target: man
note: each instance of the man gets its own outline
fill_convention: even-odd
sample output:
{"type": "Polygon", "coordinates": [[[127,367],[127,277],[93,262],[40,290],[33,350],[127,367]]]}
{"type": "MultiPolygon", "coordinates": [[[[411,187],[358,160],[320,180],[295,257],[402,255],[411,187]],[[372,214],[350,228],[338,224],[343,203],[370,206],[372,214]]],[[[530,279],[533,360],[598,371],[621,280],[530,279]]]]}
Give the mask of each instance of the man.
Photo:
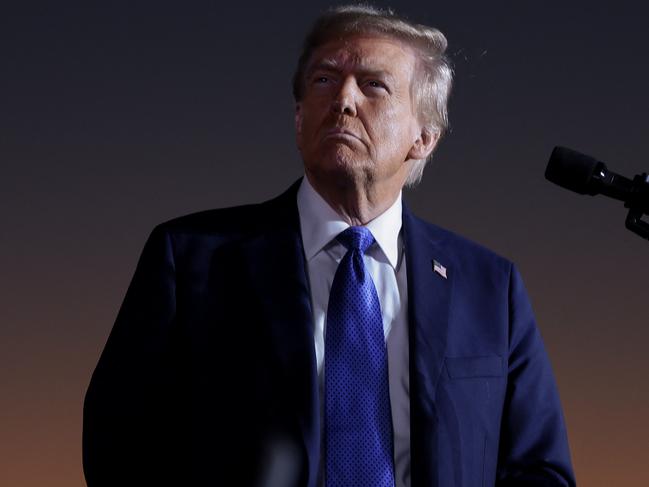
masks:
{"type": "Polygon", "coordinates": [[[197,213],[159,225],[151,234],[87,393],[84,412],[84,467],[88,486],[158,485],[389,486],[573,486],[574,482],[563,418],[551,369],[519,275],[511,263],[474,244],[414,217],[400,200],[403,185],[416,183],[445,127],[451,71],[444,55],[446,40],[438,30],[405,22],[389,12],[359,6],[337,8],[320,17],[307,38],[294,80],[296,137],[306,175],[278,198],[262,204],[197,213]]]}

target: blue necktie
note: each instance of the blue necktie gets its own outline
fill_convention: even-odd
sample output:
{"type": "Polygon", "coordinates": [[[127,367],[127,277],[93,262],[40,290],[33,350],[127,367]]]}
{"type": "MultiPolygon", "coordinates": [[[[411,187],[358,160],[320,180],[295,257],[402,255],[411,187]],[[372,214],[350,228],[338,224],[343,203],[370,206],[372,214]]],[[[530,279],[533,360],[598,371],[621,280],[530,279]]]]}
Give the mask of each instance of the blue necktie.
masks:
{"type": "Polygon", "coordinates": [[[374,284],[364,264],[363,255],[374,241],[371,232],[364,227],[350,227],[337,236],[337,240],[347,248],[347,252],[338,265],[331,288],[327,311],[325,346],[325,386],[325,475],[326,487],[394,487],[391,413],[388,382],[388,365],[380,304],[374,284]]]}

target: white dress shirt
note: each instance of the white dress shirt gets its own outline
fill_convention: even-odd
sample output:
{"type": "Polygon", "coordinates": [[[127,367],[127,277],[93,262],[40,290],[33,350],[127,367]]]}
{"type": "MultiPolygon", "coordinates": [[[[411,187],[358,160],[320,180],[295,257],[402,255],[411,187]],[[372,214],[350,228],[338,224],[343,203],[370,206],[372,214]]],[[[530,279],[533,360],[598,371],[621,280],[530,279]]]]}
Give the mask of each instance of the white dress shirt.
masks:
{"type": "MultiPolygon", "coordinates": [[[[364,258],[365,265],[375,284],[382,312],[384,336],[387,344],[390,398],[393,429],[395,475],[396,487],[410,487],[410,430],[408,329],[407,322],[407,286],[405,256],[400,232],[402,224],[402,205],[400,193],[393,205],[365,226],[370,230],[376,241],[366,252],[364,258]]],[[[307,264],[314,324],[314,340],[318,374],[321,420],[323,413],[323,380],[327,305],[331,286],[338,264],[346,252],[345,247],[336,241],[335,237],[350,226],[326,202],[315,190],[305,175],[298,191],[297,200],[301,229],[301,233],[307,264]]],[[[321,456],[318,485],[323,486],[323,454],[321,456]]]]}

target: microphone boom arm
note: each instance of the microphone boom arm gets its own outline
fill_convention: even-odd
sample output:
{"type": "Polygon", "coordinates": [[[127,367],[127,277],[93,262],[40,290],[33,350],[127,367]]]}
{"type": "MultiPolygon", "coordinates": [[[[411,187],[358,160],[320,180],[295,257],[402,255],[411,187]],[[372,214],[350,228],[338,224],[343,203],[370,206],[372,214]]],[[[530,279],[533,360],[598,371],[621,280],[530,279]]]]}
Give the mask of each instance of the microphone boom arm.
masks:
{"type": "Polygon", "coordinates": [[[649,239],[649,223],[642,220],[643,215],[649,213],[646,207],[649,200],[649,175],[643,174],[634,176],[633,184],[633,188],[629,197],[624,206],[629,209],[625,223],[626,228],[646,239],[649,239]]]}

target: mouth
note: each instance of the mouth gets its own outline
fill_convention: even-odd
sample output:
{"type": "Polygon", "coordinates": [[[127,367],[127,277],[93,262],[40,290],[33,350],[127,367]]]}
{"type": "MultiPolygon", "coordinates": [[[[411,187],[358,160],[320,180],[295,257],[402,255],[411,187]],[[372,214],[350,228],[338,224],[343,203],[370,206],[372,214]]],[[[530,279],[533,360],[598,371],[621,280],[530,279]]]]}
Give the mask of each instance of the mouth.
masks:
{"type": "Polygon", "coordinates": [[[334,139],[353,140],[363,142],[359,137],[350,131],[342,128],[333,128],[328,130],[325,134],[325,139],[334,138],[334,139]]]}

